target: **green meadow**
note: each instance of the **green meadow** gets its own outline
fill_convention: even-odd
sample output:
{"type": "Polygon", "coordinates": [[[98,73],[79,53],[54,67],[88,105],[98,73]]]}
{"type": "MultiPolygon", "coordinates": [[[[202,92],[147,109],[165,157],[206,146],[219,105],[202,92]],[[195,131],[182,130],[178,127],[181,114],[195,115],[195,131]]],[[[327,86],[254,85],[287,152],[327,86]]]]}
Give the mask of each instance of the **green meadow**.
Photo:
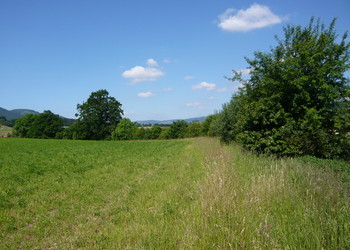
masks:
{"type": "Polygon", "coordinates": [[[349,163],[317,160],[312,158],[294,159],[274,159],[242,151],[237,145],[223,146],[218,140],[211,138],[159,141],[85,141],[2,138],[0,142],[0,249],[162,249],[265,248],[350,249],[350,224],[349,163]]]}

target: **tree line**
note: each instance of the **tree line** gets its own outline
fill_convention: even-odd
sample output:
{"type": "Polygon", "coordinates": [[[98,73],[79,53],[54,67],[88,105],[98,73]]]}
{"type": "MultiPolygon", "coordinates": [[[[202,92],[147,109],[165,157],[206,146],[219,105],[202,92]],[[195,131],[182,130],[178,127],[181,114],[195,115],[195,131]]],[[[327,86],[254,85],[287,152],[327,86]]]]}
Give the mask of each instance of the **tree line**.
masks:
{"type": "Polygon", "coordinates": [[[350,158],[350,94],[349,79],[345,76],[350,67],[350,45],[346,32],[341,38],[335,33],[335,18],[328,27],[312,18],[307,27],[289,25],[284,28],[284,39],[277,38],[277,45],[267,53],[255,52],[253,59],[246,58],[250,71],[250,78],[245,81],[237,71],[229,80],[242,82],[242,86],[238,92],[234,94],[229,102],[223,105],[222,110],[213,117],[212,132],[226,142],[236,141],[248,149],[260,153],[281,156],[291,156],[310,155],[322,158],[350,158]]]}
{"type": "Polygon", "coordinates": [[[350,82],[346,75],[350,68],[350,45],[346,32],[340,38],[335,31],[335,18],[328,27],[312,18],[307,27],[288,25],[284,28],[284,39],[276,37],[277,45],[268,52],[255,52],[252,59],[246,58],[250,72],[249,79],[243,79],[239,72],[233,70],[233,76],[228,80],[240,82],[242,86],[222,108],[218,113],[208,116],[204,122],[188,124],[184,121],[176,121],[169,127],[153,126],[149,128],[140,127],[126,118],[122,118],[123,112],[122,105],[105,90],[101,90],[92,93],[85,103],[77,105],[77,121],[67,128],[63,128],[59,117],[47,111],[39,115],[29,115],[17,120],[14,128],[16,136],[23,137],[76,139],[89,140],[172,139],[207,135],[218,136],[225,143],[237,142],[247,149],[260,153],[281,156],[292,156],[309,155],[325,158],[350,158],[350,82]]]}
{"type": "Polygon", "coordinates": [[[123,112],[121,105],[115,98],[110,96],[107,90],[99,90],[95,92],[92,92],[86,102],[77,105],[77,119],[71,126],[64,126],[64,120],[50,111],[45,111],[40,114],[28,114],[23,117],[16,120],[14,127],[14,136],[25,138],[46,138],[67,139],[90,140],[140,140],[163,139],[175,139],[191,137],[195,137],[208,134],[201,122],[196,122],[189,124],[185,121],[181,120],[173,122],[169,127],[163,127],[156,125],[149,127],[141,127],[136,123],[127,118],[122,118],[123,112]]]}

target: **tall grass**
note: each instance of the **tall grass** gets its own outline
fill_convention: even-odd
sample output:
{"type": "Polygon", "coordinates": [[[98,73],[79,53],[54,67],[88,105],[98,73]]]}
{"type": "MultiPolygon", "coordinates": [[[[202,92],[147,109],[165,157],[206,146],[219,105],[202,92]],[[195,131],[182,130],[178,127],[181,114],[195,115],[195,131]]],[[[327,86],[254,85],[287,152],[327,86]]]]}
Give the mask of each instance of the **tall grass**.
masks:
{"type": "Polygon", "coordinates": [[[325,162],[321,167],[311,160],[277,159],[262,157],[243,151],[236,145],[222,146],[217,139],[199,138],[195,140],[111,142],[40,140],[10,138],[0,140],[0,249],[175,249],[186,249],[241,248],[346,249],[350,249],[350,205],[349,184],[341,173],[332,171],[325,162]]]}
{"type": "Polygon", "coordinates": [[[202,139],[201,146],[204,152],[209,152],[205,165],[209,172],[202,186],[201,196],[203,211],[203,220],[200,226],[201,235],[200,246],[206,248],[283,248],[312,249],[348,249],[350,245],[350,208],[349,183],[343,183],[341,177],[330,169],[318,167],[314,165],[307,164],[295,159],[286,159],[278,160],[266,157],[260,157],[250,153],[241,151],[238,146],[224,147],[214,140],[202,139]]]}

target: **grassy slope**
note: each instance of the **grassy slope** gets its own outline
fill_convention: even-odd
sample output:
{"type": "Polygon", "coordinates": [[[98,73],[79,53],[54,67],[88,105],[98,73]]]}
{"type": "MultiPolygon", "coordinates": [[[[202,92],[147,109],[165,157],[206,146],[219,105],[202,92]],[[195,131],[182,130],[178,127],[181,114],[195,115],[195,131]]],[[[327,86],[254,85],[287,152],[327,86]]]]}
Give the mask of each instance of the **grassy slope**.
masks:
{"type": "Polygon", "coordinates": [[[135,248],[139,249],[190,248],[202,249],[209,248],[301,248],[306,249],[329,248],[338,249],[350,247],[350,210],[349,183],[342,182],[342,178],[325,167],[319,168],[307,163],[291,159],[275,160],[243,152],[236,146],[224,147],[214,139],[204,138],[180,141],[95,142],[12,139],[0,139],[0,248],[16,249],[21,248],[135,248]]]}
{"type": "Polygon", "coordinates": [[[8,134],[12,134],[12,130],[13,130],[12,128],[4,125],[0,125],[0,137],[7,136],[8,134]]]}

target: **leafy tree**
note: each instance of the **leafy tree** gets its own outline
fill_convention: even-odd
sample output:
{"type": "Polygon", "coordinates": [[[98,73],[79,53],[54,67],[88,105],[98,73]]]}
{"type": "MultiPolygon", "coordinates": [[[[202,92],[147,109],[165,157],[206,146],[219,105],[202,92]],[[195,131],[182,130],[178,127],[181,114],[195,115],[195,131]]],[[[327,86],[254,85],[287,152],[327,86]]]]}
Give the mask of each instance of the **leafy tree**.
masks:
{"type": "Polygon", "coordinates": [[[155,125],[151,127],[149,131],[150,132],[149,139],[158,139],[160,134],[161,134],[162,130],[160,126],[159,125],[155,125]]]}
{"type": "Polygon", "coordinates": [[[63,119],[60,118],[59,115],[54,114],[50,111],[44,111],[44,112],[36,116],[36,118],[33,123],[29,132],[29,136],[32,138],[55,138],[56,134],[57,133],[63,130],[63,119]]]}
{"type": "Polygon", "coordinates": [[[78,117],[78,124],[76,125],[77,131],[75,131],[79,139],[86,139],[97,140],[106,139],[115,129],[120,120],[122,119],[123,111],[121,108],[122,105],[113,97],[109,96],[108,90],[99,90],[95,92],[92,92],[86,102],[77,105],[78,114],[75,115],[78,117]],[[83,128],[83,131],[79,130],[83,128]]]}
{"type": "MultiPolygon", "coordinates": [[[[229,141],[233,139],[239,141],[248,148],[263,153],[272,153],[280,155],[300,155],[305,154],[328,158],[349,156],[349,141],[347,137],[349,130],[350,111],[349,100],[350,95],[349,80],[343,74],[350,68],[349,59],[350,42],[346,42],[347,32],[339,40],[334,28],[336,19],[327,27],[312,18],[308,27],[294,26],[290,25],[285,27],[283,40],[277,38],[278,44],[267,53],[255,52],[253,59],[246,59],[251,71],[249,80],[243,81],[244,85],[238,94],[233,97],[230,103],[224,106],[221,116],[224,126],[221,130],[221,135],[224,140],[229,141]]],[[[230,80],[240,79],[240,75],[235,72],[235,76],[230,80]]]]}
{"type": "Polygon", "coordinates": [[[170,127],[162,127],[162,130],[158,138],[158,139],[162,139],[163,140],[168,139],[170,138],[169,134],[170,130],[170,127]]]}
{"type": "Polygon", "coordinates": [[[0,124],[3,124],[4,126],[4,122],[8,121],[7,120],[4,116],[0,116],[0,124]]]}
{"type": "Polygon", "coordinates": [[[137,130],[137,128],[136,124],[131,121],[131,120],[127,118],[123,118],[118,124],[115,130],[112,135],[112,139],[119,140],[129,140],[134,139],[135,134],[137,130]]]}
{"type": "Polygon", "coordinates": [[[138,127],[135,133],[135,139],[142,140],[146,139],[145,138],[145,128],[143,127],[138,127]]]}
{"type": "Polygon", "coordinates": [[[200,122],[194,122],[190,124],[189,123],[187,130],[186,137],[197,137],[201,135],[202,127],[200,122]]]}
{"type": "MultiPolygon", "coordinates": [[[[225,122],[225,116],[220,116],[219,114],[215,114],[213,117],[212,121],[211,121],[208,133],[208,136],[215,137],[220,135],[220,132],[225,126],[224,120],[225,122]]],[[[223,113],[224,115],[224,112],[223,113]]]]}
{"type": "Polygon", "coordinates": [[[151,135],[150,128],[145,128],[144,133],[144,139],[146,140],[150,140],[151,139],[151,135]]]}
{"type": "Polygon", "coordinates": [[[55,138],[57,133],[61,132],[63,129],[63,120],[59,116],[54,114],[50,111],[45,111],[42,113],[37,115],[33,114],[28,114],[21,118],[17,119],[14,128],[15,132],[15,136],[21,137],[34,138],[55,138]]]}
{"type": "Polygon", "coordinates": [[[188,124],[186,121],[182,120],[178,120],[178,121],[173,122],[170,127],[169,132],[169,138],[172,139],[185,138],[187,131],[188,124]]]}
{"type": "Polygon", "coordinates": [[[16,120],[14,127],[14,136],[23,138],[27,138],[28,136],[28,134],[35,119],[36,119],[36,115],[32,114],[26,114],[26,115],[16,120]]]}
{"type": "Polygon", "coordinates": [[[88,123],[86,122],[80,121],[78,120],[70,126],[64,130],[64,134],[63,137],[64,139],[83,140],[89,138],[89,132],[88,123]]]}
{"type": "Polygon", "coordinates": [[[202,129],[201,133],[204,135],[208,135],[209,128],[212,121],[215,115],[214,114],[212,115],[208,115],[205,120],[204,120],[202,125],[202,129]]]}

